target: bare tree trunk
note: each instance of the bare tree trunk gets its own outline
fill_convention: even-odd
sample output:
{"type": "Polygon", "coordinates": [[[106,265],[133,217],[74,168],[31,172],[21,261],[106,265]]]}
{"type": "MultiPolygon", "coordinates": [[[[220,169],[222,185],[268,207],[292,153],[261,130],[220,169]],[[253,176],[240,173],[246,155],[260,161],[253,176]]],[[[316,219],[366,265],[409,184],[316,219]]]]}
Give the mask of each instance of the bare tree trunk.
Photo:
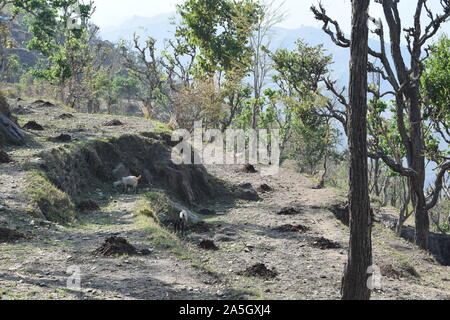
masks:
{"type": "Polygon", "coordinates": [[[327,174],[328,168],[328,155],[326,152],[324,159],[323,169],[324,169],[318,184],[317,188],[320,189],[324,188],[325,186],[325,179],[327,174]]]}
{"type": "Polygon", "coordinates": [[[94,99],[93,106],[93,113],[99,113],[100,111],[100,101],[96,99],[95,101],[94,99]]]}
{"type": "Polygon", "coordinates": [[[401,184],[402,186],[402,190],[403,194],[402,195],[400,212],[396,228],[396,232],[398,236],[401,236],[403,230],[404,222],[411,216],[413,212],[409,213],[409,205],[411,201],[411,191],[409,185],[409,181],[404,181],[406,180],[402,178],[401,184]]]}
{"type": "Polygon", "coordinates": [[[348,131],[350,155],[350,191],[349,195],[350,211],[350,246],[348,261],[344,275],[342,286],[342,300],[369,300],[371,293],[367,284],[369,268],[372,264],[371,223],[368,177],[367,125],[367,109],[368,73],[368,10],[370,0],[352,0],[352,28],[349,93],[350,102],[348,131]]]}
{"type": "Polygon", "coordinates": [[[94,103],[92,99],[89,99],[87,105],[87,112],[90,114],[94,113],[93,112],[93,103],[94,103]]]}
{"type": "Polygon", "coordinates": [[[429,236],[430,222],[429,215],[428,211],[424,209],[427,204],[419,199],[415,207],[415,223],[416,227],[415,234],[415,241],[418,246],[424,250],[428,250],[429,246],[429,236]]]}
{"type": "Polygon", "coordinates": [[[375,194],[378,198],[381,194],[381,189],[379,185],[380,169],[380,161],[379,159],[375,159],[374,162],[375,162],[374,175],[374,182],[373,180],[374,186],[375,194]]]}
{"type": "MultiPolygon", "coordinates": [[[[389,193],[389,187],[391,183],[391,178],[386,176],[382,187],[383,201],[383,206],[386,207],[389,201],[390,200],[388,195],[389,193]]],[[[391,198],[392,200],[392,195],[391,198]]]]}
{"type": "Polygon", "coordinates": [[[320,179],[318,187],[320,189],[325,187],[325,179],[327,174],[328,168],[328,146],[330,143],[330,121],[328,118],[326,124],[327,128],[326,139],[325,144],[326,144],[324,156],[323,171],[323,172],[320,179]]]}
{"type": "Polygon", "coordinates": [[[153,107],[151,102],[147,101],[143,103],[142,111],[146,119],[151,119],[153,116],[153,107]]]}
{"type": "Polygon", "coordinates": [[[423,150],[425,150],[425,145],[423,140],[422,127],[422,117],[420,105],[420,97],[419,88],[412,88],[413,93],[411,94],[414,98],[411,99],[410,112],[410,123],[412,124],[410,129],[411,145],[412,153],[410,162],[410,166],[417,174],[417,176],[411,178],[412,193],[414,191],[416,200],[414,204],[415,208],[415,223],[416,227],[415,234],[415,241],[418,246],[424,250],[428,250],[429,244],[428,240],[430,223],[428,210],[426,208],[427,204],[424,192],[425,182],[425,159],[423,150]]]}

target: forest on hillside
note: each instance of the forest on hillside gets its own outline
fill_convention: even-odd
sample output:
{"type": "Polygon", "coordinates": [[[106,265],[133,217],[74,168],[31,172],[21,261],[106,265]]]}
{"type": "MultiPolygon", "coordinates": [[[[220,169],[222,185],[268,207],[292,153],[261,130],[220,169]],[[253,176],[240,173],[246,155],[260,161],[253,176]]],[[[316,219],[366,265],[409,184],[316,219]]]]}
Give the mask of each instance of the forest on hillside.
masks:
{"type": "Polygon", "coordinates": [[[333,56],[321,45],[314,46],[299,37],[291,49],[273,49],[271,44],[277,36],[276,26],[286,18],[285,8],[272,1],[254,0],[186,0],[177,5],[173,23],[176,31],[163,44],[151,37],[136,36],[113,43],[99,37],[100,29],[91,20],[96,8],[95,1],[65,0],[0,0],[0,160],[8,158],[9,146],[27,144],[17,120],[28,111],[21,102],[40,99],[94,119],[99,115],[148,119],[170,130],[185,129],[192,133],[196,122],[201,121],[205,129],[216,129],[223,133],[230,129],[242,130],[279,129],[280,165],[295,163],[295,171],[312,179],[315,190],[334,189],[349,195],[347,206],[350,232],[350,253],[342,287],[344,299],[367,299],[371,291],[366,286],[367,274],[361,271],[371,266],[371,220],[383,208],[389,208],[394,217],[393,229],[400,238],[412,227],[411,241],[425,251],[437,246],[430,236],[443,237],[441,252],[449,250],[450,219],[450,38],[440,30],[450,17],[450,1],[440,1],[439,10],[431,10],[425,0],[410,1],[413,8],[412,25],[402,23],[397,1],[353,0],[352,34],[348,35],[341,28],[340,21],[319,2],[308,10],[320,24],[330,43],[350,51],[349,82],[343,86],[339,79],[342,75],[333,73],[333,56]],[[368,5],[381,8],[382,17],[372,17],[366,14],[368,5]]]}

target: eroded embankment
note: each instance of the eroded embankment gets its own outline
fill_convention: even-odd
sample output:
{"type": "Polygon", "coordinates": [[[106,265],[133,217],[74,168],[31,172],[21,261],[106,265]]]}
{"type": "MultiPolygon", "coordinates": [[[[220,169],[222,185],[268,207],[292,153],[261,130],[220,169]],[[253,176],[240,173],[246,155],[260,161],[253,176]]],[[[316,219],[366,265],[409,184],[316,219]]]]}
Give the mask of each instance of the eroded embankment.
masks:
{"type": "Polygon", "coordinates": [[[219,198],[231,198],[234,192],[230,186],[208,174],[205,168],[200,165],[177,165],[171,161],[171,147],[173,143],[167,134],[147,132],[138,134],[129,134],[114,138],[95,140],[83,143],[62,146],[41,154],[42,161],[37,164],[37,170],[33,170],[28,193],[42,215],[49,220],[64,221],[71,220],[76,215],[74,204],[86,199],[93,190],[100,189],[106,192],[112,191],[114,181],[127,174],[137,176],[141,175],[140,187],[145,186],[152,188],[164,190],[170,197],[179,201],[190,207],[219,198]]]}

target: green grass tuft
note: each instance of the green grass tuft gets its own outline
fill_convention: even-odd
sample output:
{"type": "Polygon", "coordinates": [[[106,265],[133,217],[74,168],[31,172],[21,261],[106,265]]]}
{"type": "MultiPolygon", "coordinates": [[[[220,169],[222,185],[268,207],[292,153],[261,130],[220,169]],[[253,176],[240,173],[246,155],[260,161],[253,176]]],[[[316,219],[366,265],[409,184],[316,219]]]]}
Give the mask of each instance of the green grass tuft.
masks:
{"type": "Polygon", "coordinates": [[[49,180],[43,172],[36,170],[32,170],[29,174],[29,184],[26,189],[26,193],[30,200],[36,203],[38,207],[47,220],[62,223],[69,223],[74,221],[76,214],[75,206],[68,195],[60,190],[52,183],[49,180]]]}

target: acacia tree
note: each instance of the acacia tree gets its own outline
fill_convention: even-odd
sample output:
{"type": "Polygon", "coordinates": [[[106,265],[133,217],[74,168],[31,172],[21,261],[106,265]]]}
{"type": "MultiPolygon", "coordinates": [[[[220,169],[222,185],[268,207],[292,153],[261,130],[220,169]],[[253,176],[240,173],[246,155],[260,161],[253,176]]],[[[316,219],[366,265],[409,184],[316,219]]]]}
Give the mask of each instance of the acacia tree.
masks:
{"type": "MultiPolygon", "coordinates": [[[[380,74],[381,78],[389,84],[392,89],[381,93],[380,98],[390,95],[394,97],[393,113],[400,142],[405,151],[401,159],[406,159],[406,163],[395,161],[377,142],[375,138],[370,141],[371,152],[369,154],[371,158],[380,159],[392,170],[408,178],[414,210],[416,227],[415,234],[415,243],[423,249],[429,249],[429,212],[436,204],[443,186],[443,181],[446,173],[450,168],[450,160],[443,156],[443,151],[436,152],[436,145],[433,131],[427,133],[425,97],[421,91],[421,78],[424,68],[426,46],[430,39],[437,34],[441,26],[450,16],[450,1],[446,0],[439,1],[443,11],[437,14],[431,10],[425,0],[417,0],[413,18],[413,25],[408,28],[403,28],[398,7],[399,0],[375,0],[382,8],[385,20],[370,18],[374,25],[372,32],[378,37],[380,45],[378,49],[368,48],[369,55],[378,61],[380,66],[373,63],[368,63],[369,71],[380,74]],[[426,171],[426,160],[432,149],[438,164],[433,191],[427,195],[425,191],[426,171]],[[409,57],[407,58],[402,50],[402,32],[406,39],[409,57]],[[387,47],[384,26],[388,23],[390,51],[387,47]],[[428,23],[423,25],[424,16],[428,17],[428,23]],[[388,57],[389,52],[392,60],[388,57]]],[[[338,22],[329,17],[323,6],[311,7],[316,19],[323,22],[323,29],[339,47],[349,48],[351,43],[345,36],[338,22]]],[[[335,93],[342,104],[349,107],[343,92],[336,89],[333,83],[329,81],[328,88],[335,93]]],[[[335,109],[332,112],[343,112],[335,109]]]]}

